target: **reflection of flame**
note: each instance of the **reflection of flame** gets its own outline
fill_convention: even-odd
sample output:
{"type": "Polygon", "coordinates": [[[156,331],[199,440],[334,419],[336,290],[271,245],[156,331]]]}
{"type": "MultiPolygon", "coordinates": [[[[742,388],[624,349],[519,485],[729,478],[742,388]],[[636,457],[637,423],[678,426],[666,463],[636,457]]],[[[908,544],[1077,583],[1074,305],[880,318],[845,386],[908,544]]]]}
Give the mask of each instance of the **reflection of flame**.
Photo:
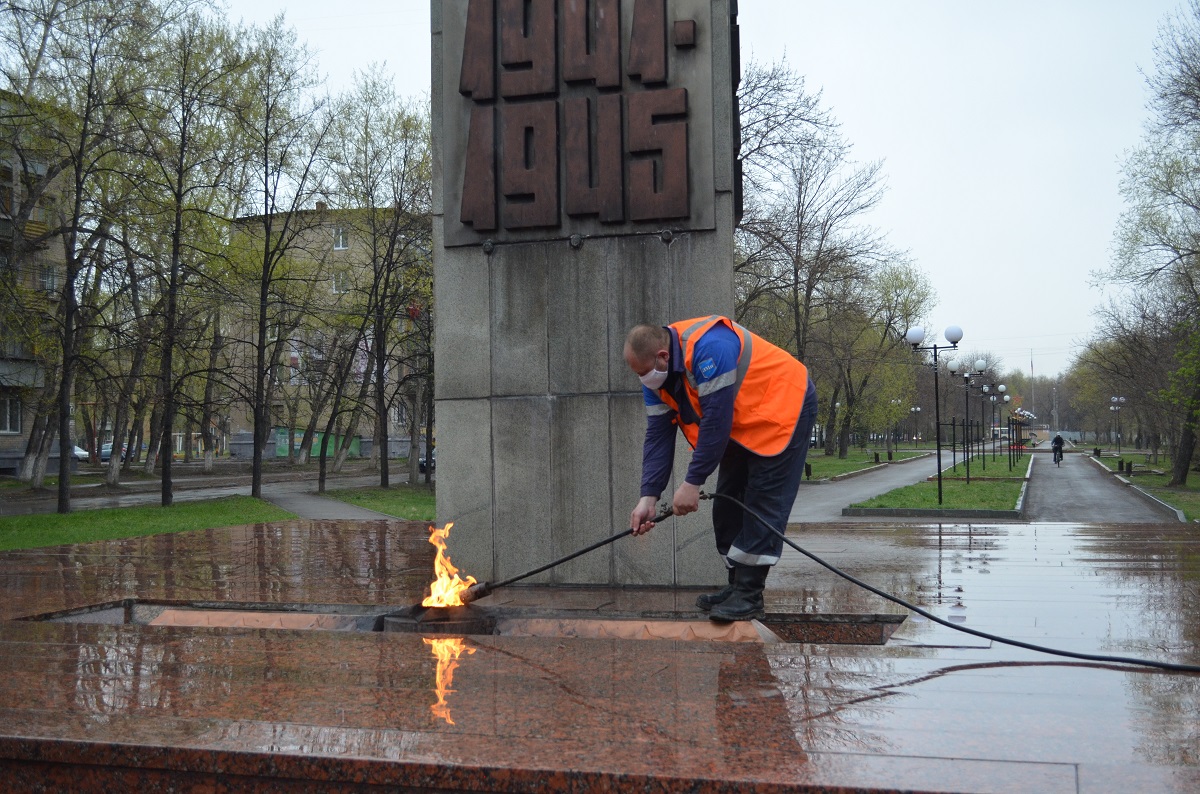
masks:
{"type": "Polygon", "coordinates": [[[424,638],[424,642],[431,647],[433,653],[438,660],[436,675],[436,694],[439,701],[430,707],[434,716],[444,719],[450,726],[455,724],[451,717],[446,698],[451,689],[454,670],[458,665],[458,657],[465,650],[472,655],[477,648],[464,646],[462,638],[453,637],[451,638],[424,638]]]}
{"type": "Polygon", "coordinates": [[[441,529],[430,526],[430,542],[438,548],[434,564],[436,579],[431,583],[430,594],[422,602],[422,606],[431,607],[460,606],[464,605],[459,594],[472,585],[476,584],[476,579],[468,575],[464,581],[458,575],[458,569],[452,565],[449,556],[445,554],[447,548],[446,539],[453,525],[452,521],[441,529]]]}

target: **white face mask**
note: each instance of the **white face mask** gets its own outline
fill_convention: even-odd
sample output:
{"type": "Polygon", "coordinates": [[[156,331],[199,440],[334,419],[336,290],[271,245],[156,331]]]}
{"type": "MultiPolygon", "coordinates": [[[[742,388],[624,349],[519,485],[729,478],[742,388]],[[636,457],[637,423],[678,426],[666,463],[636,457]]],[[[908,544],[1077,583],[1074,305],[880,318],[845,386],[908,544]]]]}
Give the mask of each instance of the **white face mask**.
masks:
{"type": "Polygon", "coordinates": [[[660,371],[656,369],[652,369],[639,377],[640,382],[646,387],[652,390],[657,390],[661,389],[669,373],[668,371],[660,371]]]}

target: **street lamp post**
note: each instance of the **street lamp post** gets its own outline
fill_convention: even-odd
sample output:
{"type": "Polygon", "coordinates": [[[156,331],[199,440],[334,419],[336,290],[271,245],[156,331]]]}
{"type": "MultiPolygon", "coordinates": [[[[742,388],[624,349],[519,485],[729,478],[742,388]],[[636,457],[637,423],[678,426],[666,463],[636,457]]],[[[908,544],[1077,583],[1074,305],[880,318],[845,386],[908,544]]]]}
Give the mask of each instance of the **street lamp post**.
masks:
{"type": "Polygon", "coordinates": [[[1007,389],[1005,384],[994,385],[990,384],[982,387],[984,393],[990,402],[991,406],[991,416],[989,430],[992,442],[992,456],[993,462],[996,458],[996,443],[999,433],[996,424],[996,415],[995,415],[997,403],[1006,403],[1010,401],[1011,396],[1005,393],[1007,389]],[[995,388],[995,392],[991,391],[995,388]]]}
{"type": "Polygon", "coordinates": [[[1111,401],[1110,410],[1115,414],[1117,422],[1118,457],[1122,455],[1122,436],[1120,412],[1126,401],[1125,396],[1112,396],[1111,401]]]}
{"type": "Polygon", "coordinates": [[[888,434],[886,448],[889,461],[893,459],[893,448],[894,444],[898,448],[901,431],[900,427],[902,415],[898,413],[903,400],[896,398],[889,399],[889,405],[893,407],[889,410],[887,434],[888,434]],[[896,418],[894,424],[890,421],[894,415],[896,418]]]}
{"type": "Polygon", "coordinates": [[[949,346],[930,345],[922,347],[921,344],[924,339],[924,329],[917,327],[908,329],[904,337],[914,351],[921,350],[931,350],[933,354],[933,365],[935,392],[935,438],[939,505],[943,504],[940,407],[938,369],[938,350],[956,349],[963,335],[962,328],[953,325],[947,327],[943,333],[944,338],[949,342],[949,346]]]}
{"type": "Polygon", "coordinates": [[[918,406],[914,406],[910,408],[910,414],[912,418],[912,439],[915,446],[918,442],[917,438],[918,434],[918,424],[919,414],[922,409],[918,406]]]}
{"type": "Polygon", "coordinates": [[[841,453],[841,441],[839,429],[837,423],[837,415],[840,409],[840,401],[834,403],[834,409],[830,421],[830,429],[838,451],[839,457],[841,453]]]}
{"type": "Polygon", "coordinates": [[[960,369],[963,377],[964,393],[964,404],[965,408],[963,448],[966,471],[966,483],[970,485],[970,428],[969,411],[971,384],[970,380],[973,374],[980,374],[986,370],[987,362],[983,359],[977,359],[974,363],[974,372],[966,362],[953,362],[948,367],[952,374],[957,374],[960,369]]]}

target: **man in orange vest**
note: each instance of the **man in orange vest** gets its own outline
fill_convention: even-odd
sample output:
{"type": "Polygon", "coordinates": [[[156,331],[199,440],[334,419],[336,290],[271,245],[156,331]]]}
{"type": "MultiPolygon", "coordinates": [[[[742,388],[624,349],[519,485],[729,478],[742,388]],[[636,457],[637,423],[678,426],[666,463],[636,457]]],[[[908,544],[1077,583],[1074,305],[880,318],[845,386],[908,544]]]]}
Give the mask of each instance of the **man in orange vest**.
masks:
{"type": "Polygon", "coordinates": [[[625,361],[641,381],[648,418],[643,453],[641,496],[630,517],[634,535],[650,531],[657,501],[671,477],[677,427],[695,450],[689,468],[672,501],[675,516],[697,511],[701,487],[719,465],[713,508],[713,521],[717,550],[727,566],[728,586],[715,593],[699,596],[696,605],[720,622],[764,617],[763,591],[770,568],[779,560],[784,542],[770,527],[783,533],[800,484],[817,410],[816,392],[805,366],[789,353],[721,316],[713,315],[660,326],[641,324],[629,331],[624,348],[625,361]],[[750,509],[771,523],[768,528],[750,509]]]}

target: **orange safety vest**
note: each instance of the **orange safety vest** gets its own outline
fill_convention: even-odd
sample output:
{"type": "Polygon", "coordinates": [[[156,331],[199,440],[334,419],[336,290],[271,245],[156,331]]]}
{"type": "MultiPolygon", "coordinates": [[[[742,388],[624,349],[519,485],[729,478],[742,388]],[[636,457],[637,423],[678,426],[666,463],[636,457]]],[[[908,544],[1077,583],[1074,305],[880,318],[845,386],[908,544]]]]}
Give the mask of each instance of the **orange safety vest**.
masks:
{"type": "MultiPolygon", "coordinates": [[[[808,388],[807,367],[786,351],[770,343],[725,317],[713,315],[670,324],[678,334],[683,352],[687,396],[696,416],[701,416],[699,388],[692,372],[693,356],[697,342],[707,331],[722,322],[737,334],[741,342],[741,352],[732,384],[736,391],[731,439],[754,453],[768,457],[776,455],[785,449],[794,432],[808,388]]],[[[673,397],[666,390],[659,390],[660,399],[676,412],[676,422],[694,448],[698,441],[699,425],[684,422],[673,397]]]]}

